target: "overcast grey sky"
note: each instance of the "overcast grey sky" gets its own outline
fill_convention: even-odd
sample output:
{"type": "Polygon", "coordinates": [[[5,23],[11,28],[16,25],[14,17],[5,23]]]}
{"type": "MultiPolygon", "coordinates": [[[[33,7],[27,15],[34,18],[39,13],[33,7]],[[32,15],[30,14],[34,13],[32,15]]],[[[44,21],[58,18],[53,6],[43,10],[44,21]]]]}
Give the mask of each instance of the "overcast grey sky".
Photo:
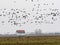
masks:
{"type": "MultiPolygon", "coordinates": [[[[7,23],[7,22],[3,25],[1,23],[2,19],[3,20],[7,21],[8,20],[8,17],[4,18],[5,17],[0,17],[0,35],[1,33],[4,34],[8,32],[13,33],[11,34],[15,33],[16,30],[22,29],[26,31],[27,32],[33,32],[37,29],[41,29],[42,31],[42,32],[46,33],[51,32],[60,32],[60,19],[59,19],[56,21],[54,21],[54,24],[44,24],[46,23],[42,24],[36,25],[33,23],[34,24],[30,24],[28,23],[20,27],[18,26],[13,26],[7,23]]],[[[5,8],[8,9],[15,8],[22,9],[26,8],[27,12],[30,12],[30,10],[33,6],[33,4],[38,4],[36,1],[37,0],[34,0],[34,1],[32,4],[31,0],[28,0],[27,2],[24,0],[0,0],[0,7],[1,9],[5,8]],[[15,1],[16,1],[16,2],[15,3],[15,1]]],[[[46,8],[46,9],[51,8],[56,8],[60,10],[60,5],[59,7],[60,3],[60,0],[39,0],[40,5],[41,3],[41,8],[46,8]],[[44,7],[43,4],[44,3],[48,3],[50,5],[48,6],[44,7]],[[53,6],[50,4],[54,3],[54,6],[53,6]]],[[[47,12],[49,12],[48,10],[47,12]]],[[[32,12],[32,14],[33,14],[33,13],[32,12]]],[[[31,16],[31,18],[32,18],[32,17],[31,16]]]]}

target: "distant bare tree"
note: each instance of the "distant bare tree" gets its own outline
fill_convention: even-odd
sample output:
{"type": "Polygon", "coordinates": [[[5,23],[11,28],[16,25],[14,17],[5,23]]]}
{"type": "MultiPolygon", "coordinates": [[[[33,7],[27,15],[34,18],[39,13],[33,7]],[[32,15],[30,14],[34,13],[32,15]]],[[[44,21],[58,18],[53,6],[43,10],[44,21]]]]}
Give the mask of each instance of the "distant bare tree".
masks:
{"type": "Polygon", "coordinates": [[[36,35],[40,35],[42,33],[41,29],[36,29],[35,32],[36,35]]]}

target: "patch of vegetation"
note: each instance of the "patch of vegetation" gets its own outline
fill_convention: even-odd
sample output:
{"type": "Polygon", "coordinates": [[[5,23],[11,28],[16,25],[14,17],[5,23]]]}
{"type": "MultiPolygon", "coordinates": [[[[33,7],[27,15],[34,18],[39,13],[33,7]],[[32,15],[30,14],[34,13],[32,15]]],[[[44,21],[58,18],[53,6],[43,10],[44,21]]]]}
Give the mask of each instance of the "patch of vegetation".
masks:
{"type": "Polygon", "coordinates": [[[0,45],[60,45],[60,36],[42,36],[40,37],[0,37],[0,45]]]}

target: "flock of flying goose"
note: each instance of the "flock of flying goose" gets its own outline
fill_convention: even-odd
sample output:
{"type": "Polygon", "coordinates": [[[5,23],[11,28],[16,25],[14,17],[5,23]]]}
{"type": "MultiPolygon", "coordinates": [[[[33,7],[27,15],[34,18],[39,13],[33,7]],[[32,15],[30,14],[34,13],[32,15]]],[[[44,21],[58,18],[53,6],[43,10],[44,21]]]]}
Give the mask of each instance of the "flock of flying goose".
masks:
{"type": "MultiPolygon", "coordinates": [[[[34,4],[33,2],[35,1],[33,0],[30,1],[33,3],[33,6],[31,10],[26,11],[25,7],[24,9],[14,9],[16,8],[9,9],[3,8],[5,9],[0,9],[0,19],[4,18],[2,19],[8,18],[8,20],[1,20],[1,23],[4,25],[7,21],[8,23],[9,24],[14,25],[19,26],[17,25],[21,26],[28,23],[32,24],[33,23],[37,25],[41,24],[45,24],[43,23],[48,24],[54,24],[54,22],[58,20],[59,18],[60,20],[60,14],[59,9],[55,8],[51,8],[49,7],[48,6],[50,5],[47,3],[43,3],[43,6],[47,7],[45,6],[47,6],[48,8],[45,8],[44,9],[40,3],[34,4]],[[41,9],[41,7],[42,7],[42,8],[41,9]],[[31,12],[28,12],[29,11],[31,12]]],[[[53,6],[56,4],[52,3],[50,4],[53,6]]],[[[30,0],[25,0],[27,2],[30,0]]],[[[36,1],[39,2],[39,0],[36,1]]]]}

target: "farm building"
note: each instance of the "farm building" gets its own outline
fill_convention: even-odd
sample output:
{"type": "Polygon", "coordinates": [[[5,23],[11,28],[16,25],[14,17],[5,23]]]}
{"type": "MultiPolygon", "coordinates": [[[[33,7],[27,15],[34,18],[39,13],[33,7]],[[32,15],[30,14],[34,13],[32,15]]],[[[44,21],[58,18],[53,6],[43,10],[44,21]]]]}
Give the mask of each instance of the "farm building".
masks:
{"type": "Polygon", "coordinates": [[[18,35],[22,35],[23,34],[24,35],[25,34],[25,30],[16,30],[16,32],[18,35]]]}

